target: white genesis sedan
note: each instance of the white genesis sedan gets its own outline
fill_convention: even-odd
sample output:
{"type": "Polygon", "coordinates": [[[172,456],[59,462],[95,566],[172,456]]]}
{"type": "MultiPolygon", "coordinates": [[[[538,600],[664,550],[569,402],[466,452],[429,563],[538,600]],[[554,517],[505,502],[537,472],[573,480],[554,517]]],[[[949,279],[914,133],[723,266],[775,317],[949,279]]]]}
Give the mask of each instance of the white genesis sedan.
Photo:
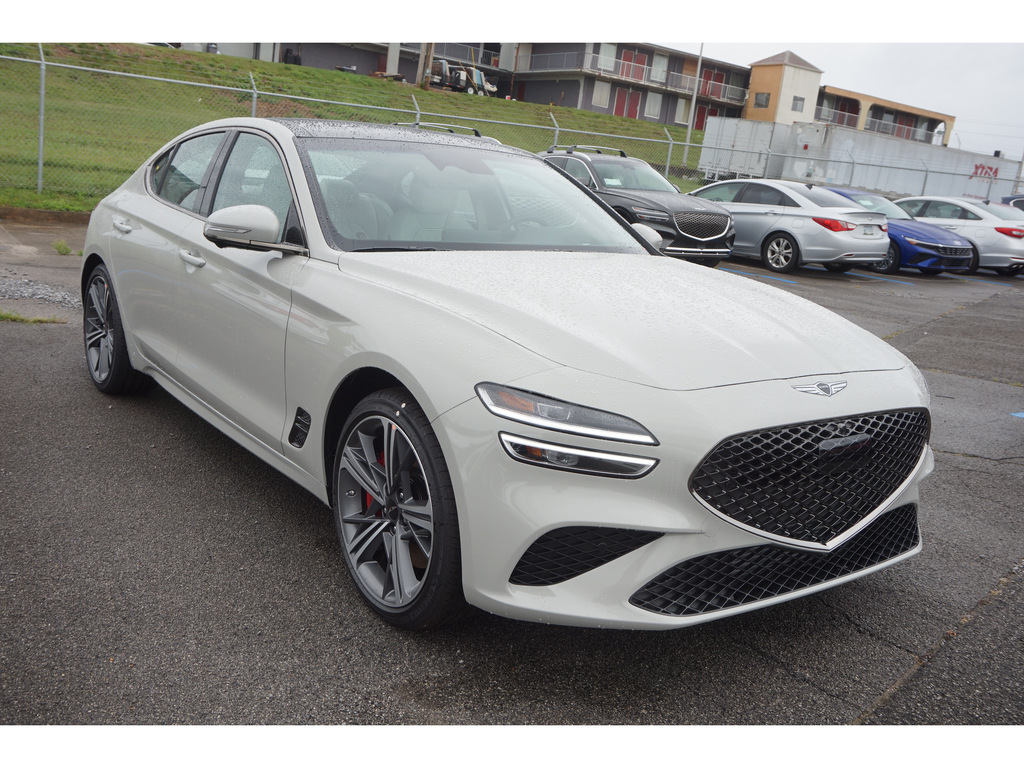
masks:
{"type": "Polygon", "coordinates": [[[907,358],[872,335],[817,305],[753,281],[661,256],[641,224],[630,227],[587,191],[534,155],[484,139],[434,129],[299,120],[231,119],[200,125],[162,148],[93,212],[82,261],[86,361],[95,386],[109,395],[143,392],[154,380],[205,419],[333,508],[342,556],[361,596],[382,618],[402,628],[423,629],[456,618],[470,605],[516,619],[584,626],[655,629],[682,627],[779,603],[873,573],[919,552],[918,484],[931,470],[929,396],[921,374],[907,358]]]}

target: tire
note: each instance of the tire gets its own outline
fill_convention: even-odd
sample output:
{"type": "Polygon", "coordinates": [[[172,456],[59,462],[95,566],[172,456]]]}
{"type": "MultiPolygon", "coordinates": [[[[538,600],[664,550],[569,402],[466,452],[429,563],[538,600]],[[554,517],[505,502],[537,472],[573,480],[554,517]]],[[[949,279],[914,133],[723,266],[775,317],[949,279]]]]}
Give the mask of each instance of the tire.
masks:
{"type": "Polygon", "coordinates": [[[451,481],[439,444],[424,413],[405,389],[382,390],[365,398],[354,409],[341,432],[334,461],[334,516],[343,556],[354,583],[367,604],[388,623],[404,629],[419,630],[435,627],[459,617],[467,608],[463,595],[458,521],[451,481]]]}
{"type": "Polygon", "coordinates": [[[844,273],[850,271],[853,265],[847,264],[824,263],[823,265],[827,271],[834,273],[844,273]]]}
{"type": "Polygon", "coordinates": [[[109,395],[136,394],[146,391],[152,386],[154,380],[132,368],[125,339],[118,303],[106,268],[100,264],[90,273],[83,296],[83,328],[86,359],[90,376],[97,389],[109,395]]]}
{"type": "Polygon", "coordinates": [[[467,86],[466,93],[469,95],[474,95],[476,92],[474,87],[473,86],[469,86],[468,88],[467,86]]]}
{"type": "Polygon", "coordinates": [[[972,275],[977,273],[980,265],[980,255],[976,247],[972,247],[972,257],[966,270],[965,273],[972,275]]]}
{"type": "Polygon", "coordinates": [[[1012,277],[1020,273],[1024,270],[1024,266],[1011,266],[1009,267],[1004,267],[994,268],[994,272],[998,275],[1012,277]]]}
{"type": "Polygon", "coordinates": [[[873,264],[870,268],[877,273],[886,274],[895,274],[900,271],[901,263],[901,254],[899,246],[894,240],[890,239],[889,248],[883,261],[873,264]]]}
{"type": "Polygon", "coordinates": [[[762,261],[765,267],[774,272],[785,273],[792,272],[799,264],[800,255],[798,247],[795,242],[790,236],[780,233],[775,233],[766,238],[762,246],[762,261]]]}

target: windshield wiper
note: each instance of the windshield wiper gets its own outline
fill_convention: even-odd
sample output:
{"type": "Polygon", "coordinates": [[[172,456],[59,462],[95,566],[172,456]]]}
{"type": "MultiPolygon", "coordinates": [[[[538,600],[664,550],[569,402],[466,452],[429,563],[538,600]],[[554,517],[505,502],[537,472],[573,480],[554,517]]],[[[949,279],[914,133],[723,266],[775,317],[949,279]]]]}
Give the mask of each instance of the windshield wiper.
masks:
{"type": "Polygon", "coordinates": [[[432,247],[406,246],[375,246],[373,247],[358,248],[348,252],[393,252],[420,251],[436,251],[440,249],[432,247]]]}

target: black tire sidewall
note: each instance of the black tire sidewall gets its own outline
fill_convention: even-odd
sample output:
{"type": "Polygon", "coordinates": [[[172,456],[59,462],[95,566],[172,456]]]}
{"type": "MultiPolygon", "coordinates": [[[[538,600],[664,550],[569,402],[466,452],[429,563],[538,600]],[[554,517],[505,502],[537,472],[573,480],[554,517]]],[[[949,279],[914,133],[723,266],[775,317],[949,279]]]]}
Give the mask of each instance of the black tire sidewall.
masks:
{"type": "Polygon", "coordinates": [[[109,313],[107,318],[109,343],[113,346],[112,362],[109,374],[104,381],[98,381],[89,366],[90,378],[98,389],[106,394],[128,394],[144,391],[152,381],[149,377],[139,373],[132,368],[122,323],[119,305],[113,283],[106,267],[102,264],[95,267],[89,275],[83,297],[83,342],[87,354],[88,348],[85,338],[88,329],[85,319],[89,301],[89,290],[98,277],[105,282],[109,297],[109,313]]]}

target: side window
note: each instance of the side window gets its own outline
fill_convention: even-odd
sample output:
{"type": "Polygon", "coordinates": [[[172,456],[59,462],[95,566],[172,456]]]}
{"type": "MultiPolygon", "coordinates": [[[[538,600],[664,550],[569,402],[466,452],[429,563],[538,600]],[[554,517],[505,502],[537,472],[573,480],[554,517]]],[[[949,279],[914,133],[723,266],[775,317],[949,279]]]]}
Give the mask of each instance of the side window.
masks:
{"type": "Polygon", "coordinates": [[[550,157],[544,158],[547,162],[559,168],[564,169],[565,165],[565,158],[556,156],[554,157],[550,157]]]}
{"type": "Polygon", "coordinates": [[[283,164],[274,146],[266,138],[248,133],[240,133],[235,142],[218,183],[211,212],[228,207],[240,205],[262,205],[271,209],[277,216],[280,226],[278,238],[281,242],[292,205],[292,195],[283,164]]]}
{"type": "Polygon", "coordinates": [[[696,191],[694,195],[703,199],[716,202],[734,202],[741,189],[745,186],[745,182],[728,183],[696,191]]]}
{"type": "Polygon", "coordinates": [[[900,207],[910,215],[914,217],[923,216],[926,201],[920,200],[908,200],[897,203],[900,207]]]}
{"type": "Polygon", "coordinates": [[[593,189],[595,185],[591,175],[585,163],[575,158],[566,158],[566,162],[564,169],[574,178],[582,184],[593,189]]]}
{"type": "Polygon", "coordinates": [[[202,135],[184,142],[160,158],[153,166],[151,180],[154,192],[161,198],[173,204],[194,211],[198,208],[199,193],[211,162],[223,138],[223,133],[202,135]]]}
{"type": "Polygon", "coordinates": [[[965,210],[959,206],[948,202],[931,201],[927,209],[927,216],[930,217],[946,219],[954,219],[967,218],[965,210]]]}
{"type": "Polygon", "coordinates": [[[736,202],[778,206],[793,205],[793,201],[786,196],[780,191],[762,184],[750,183],[746,187],[736,199],[736,202]]]}

